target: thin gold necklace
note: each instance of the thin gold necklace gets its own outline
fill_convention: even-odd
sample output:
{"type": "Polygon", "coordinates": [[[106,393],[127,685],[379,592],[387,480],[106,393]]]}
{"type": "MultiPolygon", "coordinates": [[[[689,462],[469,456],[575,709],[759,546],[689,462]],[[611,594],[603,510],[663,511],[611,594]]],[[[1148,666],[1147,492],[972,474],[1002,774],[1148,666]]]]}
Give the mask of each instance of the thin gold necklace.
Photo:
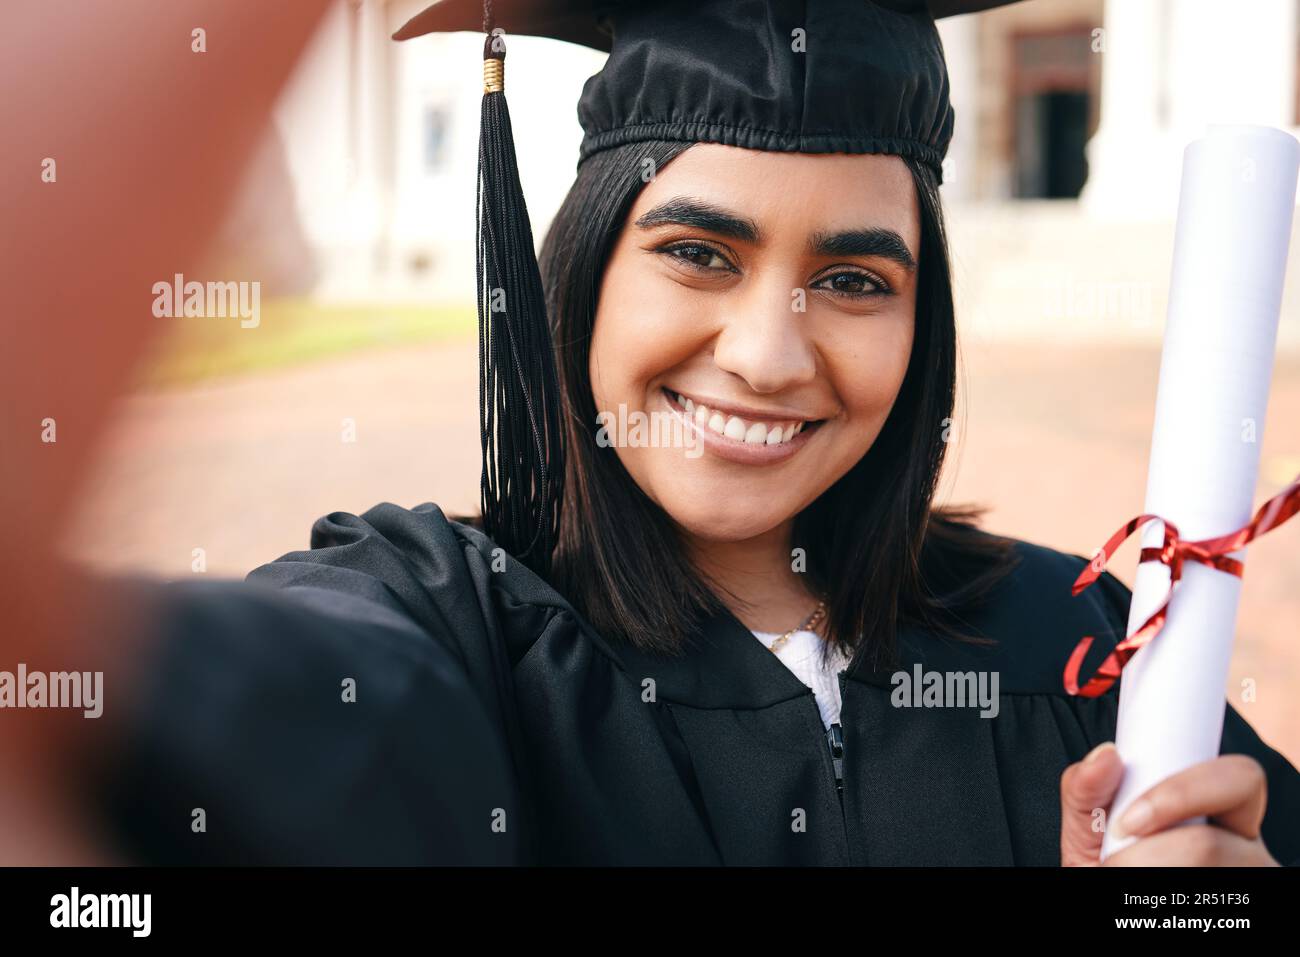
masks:
{"type": "Polygon", "coordinates": [[[820,624],[826,613],[826,604],[823,598],[818,604],[814,611],[801,623],[794,628],[779,636],[768,646],[770,651],[777,653],[797,632],[805,630],[815,631],[816,627],[820,624]]]}

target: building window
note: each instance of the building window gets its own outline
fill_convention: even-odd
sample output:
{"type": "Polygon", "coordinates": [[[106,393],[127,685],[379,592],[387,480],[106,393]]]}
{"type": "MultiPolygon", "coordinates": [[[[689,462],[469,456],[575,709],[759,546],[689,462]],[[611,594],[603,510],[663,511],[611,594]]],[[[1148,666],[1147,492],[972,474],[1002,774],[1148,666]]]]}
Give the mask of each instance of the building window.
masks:
{"type": "Polygon", "coordinates": [[[1016,36],[1013,41],[1014,194],[1021,198],[1076,198],[1087,178],[1086,143],[1095,126],[1095,58],[1091,53],[1091,31],[1086,25],[1075,28],[1016,36]]]}
{"type": "Polygon", "coordinates": [[[435,173],[443,170],[447,157],[447,142],[450,119],[449,110],[443,104],[431,104],[425,107],[423,122],[423,159],[426,172],[435,173]]]}

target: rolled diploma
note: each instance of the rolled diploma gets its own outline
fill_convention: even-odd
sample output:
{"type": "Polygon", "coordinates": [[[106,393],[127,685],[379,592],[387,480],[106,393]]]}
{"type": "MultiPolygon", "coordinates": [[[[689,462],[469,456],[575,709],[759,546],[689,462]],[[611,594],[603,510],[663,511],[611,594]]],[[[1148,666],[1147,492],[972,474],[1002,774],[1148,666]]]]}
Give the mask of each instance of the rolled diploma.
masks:
{"type": "MultiPolygon", "coordinates": [[[[1220,125],[1187,147],[1184,157],[1167,318],[1160,370],[1144,512],[1169,518],[1185,541],[1232,533],[1251,519],[1295,198],[1300,145],[1291,135],[1268,127],[1220,125]]],[[[1160,634],[1132,657],[1122,674],[1115,741],[1126,771],[1110,811],[1102,849],[1102,859],[1132,843],[1132,838],[1112,838],[1115,824],[1132,801],[1164,778],[1218,755],[1241,578],[1187,561],[1160,634]]],[[[1136,573],[1127,631],[1130,636],[1156,610],[1169,585],[1168,569],[1160,563],[1142,563],[1136,573]]],[[[1162,524],[1151,520],[1141,534],[1142,547],[1161,545],[1162,524]]],[[[1231,556],[1244,560],[1244,548],[1231,556]]]]}

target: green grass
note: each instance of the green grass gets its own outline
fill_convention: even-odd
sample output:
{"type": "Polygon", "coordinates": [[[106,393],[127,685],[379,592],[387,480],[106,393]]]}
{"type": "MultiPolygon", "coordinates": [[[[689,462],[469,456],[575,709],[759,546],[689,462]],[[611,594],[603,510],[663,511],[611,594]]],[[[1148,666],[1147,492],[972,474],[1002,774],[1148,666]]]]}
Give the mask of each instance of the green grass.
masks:
{"type": "Polygon", "coordinates": [[[238,318],[194,318],[159,320],[175,324],[140,371],[139,385],[160,388],[185,386],[210,379],[267,371],[367,348],[469,337],[475,333],[476,319],[473,305],[442,307],[398,303],[394,304],[367,303],[321,304],[300,298],[268,300],[261,305],[259,326],[243,329],[238,318]]]}

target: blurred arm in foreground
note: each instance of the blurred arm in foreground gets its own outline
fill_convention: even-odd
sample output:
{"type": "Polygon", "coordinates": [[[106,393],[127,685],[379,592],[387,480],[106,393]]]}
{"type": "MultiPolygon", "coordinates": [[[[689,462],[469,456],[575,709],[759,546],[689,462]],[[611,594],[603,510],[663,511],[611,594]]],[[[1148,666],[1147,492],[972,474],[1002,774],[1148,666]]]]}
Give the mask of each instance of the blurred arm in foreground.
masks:
{"type": "Polygon", "coordinates": [[[160,326],[150,309],[152,283],[195,267],[222,218],[279,90],[328,4],[326,0],[268,4],[252,0],[192,0],[188,2],[51,0],[9,8],[0,37],[0,207],[0,270],[9,300],[3,317],[0,502],[7,525],[0,566],[6,620],[0,634],[0,670],[103,671],[104,718],[84,719],[79,711],[11,710],[0,711],[0,763],[7,786],[0,790],[0,864],[94,863],[108,858],[96,844],[65,777],[69,755],[90,751],[114,720],[114,702],[128,698],[146,629],[130,624],[139,607],[128,589],[89,583],[56,557],[62,526],[134,360],[160,326]],[[196,51],[196,30],[203,30],[203,52],[196,51]]]}

